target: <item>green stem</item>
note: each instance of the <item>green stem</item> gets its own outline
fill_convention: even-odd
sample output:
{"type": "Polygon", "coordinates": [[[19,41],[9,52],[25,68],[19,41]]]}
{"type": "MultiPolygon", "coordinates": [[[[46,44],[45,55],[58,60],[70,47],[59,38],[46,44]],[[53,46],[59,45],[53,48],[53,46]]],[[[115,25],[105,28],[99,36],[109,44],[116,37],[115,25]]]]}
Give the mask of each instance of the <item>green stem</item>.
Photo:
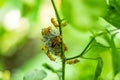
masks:
{"type": "MultiPolygon", "coordinates": [[[[62,80],[65,80],[65,64],[66,58],[64,54],[64,45],[63,47],[64,43],[63,45],[63,40],[61,37],[61,50],[62,60],[63,58],[62,63],[62,80]]],[[[59,24],[59,28],[60,36],[62,37],[62,33],[61,20],[57,10],[55,4],[53,0],[51,0],[53,6],[57,19],[57,20],[59,24]]]]}
{"type": "Polygon", "coordinates": [[[74,58],[82,57],[85,53],[87,49],[88,49],[90,45],[94,40],[94,38],[92,38],[88,44],[82,52],[82,53],[76,56],[69,58],[65,59],[67,60],[76,59],[74,58]]]}
{"type": "Polygon", "coordinates": [[[65,80],[65,60],[63,60],[62,65],[62,80],[65,80]]]}
{"type": "Polygon", "coordinates": [[[51,0],[55,13],[55,14],[57,18],[58,22],[61,22],[61,20],[56,8],[55,4],[53,0],[51,0]]]}
{"type": "Polygon", "coordinates": [[[62,35],[62,31],[61,24],[61,20],[57,10],[55,4],[53,0],[51,0],[55,13],[55,14],[57,18],[57,20],[59,24],[59,29],[60,35],[62,35]]]}

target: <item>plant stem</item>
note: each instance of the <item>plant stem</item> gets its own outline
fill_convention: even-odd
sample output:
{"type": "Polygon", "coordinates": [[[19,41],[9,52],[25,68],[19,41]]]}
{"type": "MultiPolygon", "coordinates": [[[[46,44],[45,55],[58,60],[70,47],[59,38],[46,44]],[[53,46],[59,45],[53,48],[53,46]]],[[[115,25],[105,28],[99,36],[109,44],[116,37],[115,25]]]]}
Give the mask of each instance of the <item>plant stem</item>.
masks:
{"type": "Polygon", "coordinates": [[[61,22],[61,20],[57,10],[55,4],[53,0],[51,0],[55,13],[55,14],[57,18],[57,20],[59,24],[59,29],[60,35],[62,35],[61,22]]]}
{"type": "Polygon", "coordinates": [[[56,8],[55,4],[53,0],[51,0],[55,13],[56,16],[58,20],[59,23],[60,21],[61,20],[56,8]]]}
{"type": "Polygon", "coordinates": [[[65,61],[67,60],[63,60],[62,63],[62,80],[65,80],[65,61]]]}
{"type": "Polygon", "coordinates": [[[94,36],[90,41],[82,52],[82,53],[76,56],[69,58],[65,59],[67,60],[76,59],[74,58],[82,57],[85,53],[88,48],[89,48],[90,44],[94,41],[94,36]]]}
{"type": "MultiPolygon", "coordinates": [[[[61,44],[60,42],[61,46],[61,50],[62,60],[62,80],[65,80],[65,64],[66,58],[64,54],[64,48],[63,44],[63,40],[61,37],[61,44]]],[[[59,28],[60,36],[62,37],[62,33],[61,20],[57,10],[55,4],[53,0],[51,0],[53,6],[57,19],[57,20],[59,24],[59,28]]]]}

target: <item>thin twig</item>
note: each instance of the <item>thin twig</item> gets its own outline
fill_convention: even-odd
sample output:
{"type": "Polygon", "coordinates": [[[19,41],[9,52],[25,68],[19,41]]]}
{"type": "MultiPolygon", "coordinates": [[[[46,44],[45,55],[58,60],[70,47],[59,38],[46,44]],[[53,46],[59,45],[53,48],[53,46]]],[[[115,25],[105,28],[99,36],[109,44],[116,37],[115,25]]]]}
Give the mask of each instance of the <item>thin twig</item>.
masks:
{"type": "MultiPolygon", "coordinates": [[[[62,63],[62,80],[65,80],[65,64],[66,58],[64,54],[64,48],[63,44],[63,40],[61,37],[61,50],[62,60],[63,58],[62,63]]],[[[57,19],[57,20],[59,24],[59,28],[60,36],[62,37],[62,33],[61,20],[56,8],[55,4],[53,0],[51,0],[53,6],[57,19]]]]}
{"type": "Polygon", "coordinates": [[[55,4],[53,0],[51,0],[55,13],[55,14],[57,18],[57,20],[59,24],[59,29],[60,35],[62,35],[61,22],[61,20],[57,10],[55,4]]]}
{"type": "Polygon", "coordinates": [[[88,48],[89,48],[90,44],[94,41],[94,36],[90,41],[82,52],[82,53],[76,56],[69,58],[65,59],[67,60],[76,59],[74,58],[82,57],[85,53],[88,48]]]}

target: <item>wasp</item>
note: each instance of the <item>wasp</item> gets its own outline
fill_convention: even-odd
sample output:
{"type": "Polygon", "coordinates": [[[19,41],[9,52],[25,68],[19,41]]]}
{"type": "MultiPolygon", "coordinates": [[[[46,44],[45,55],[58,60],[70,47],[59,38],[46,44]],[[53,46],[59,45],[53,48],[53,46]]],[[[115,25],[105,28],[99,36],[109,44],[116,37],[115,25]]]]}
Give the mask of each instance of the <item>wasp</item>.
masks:
{"type": "Polygon", "coordinates": [[[74,64],[79,62],[79,60],[77,59],[72,59],[74,60],[69,60],[65,63],[70,64],[74,64]]]}
{"type": "Polygon", "coordinates": [[[63,27],[67,26],[67,24],[66,20],[62,20],[61,25],[63,27]]]}
{"type": "Polygon", "coordinates": [[[53,18],[51,18],[51,22],[55,27],[59,27],[59,23],[58,23],[57,19],[53,18]]]}
{"type": "Polygon", "coordinates": [[[44,28],[42,31],[42,35],[46,35],[46,34],[50,33],[51,27],[49,26],[48,28],[44,28]]]}
{"type": "MultiPolygon", "coordinates": [[[[59,27],[59,25],[58,20],[54,18],[51,18],[51,22],[55,27],[59,27]]],[[[61,24],[60,24],[63,28],[64,27],[68,24],[67,23],[65,20],[61,20],[61,24]]]]}
{"type": "Polygon", "coordinates": [[[60,45],[61,40],[61,36],[57,36],[57,37],[53,39],[51,47],[53,48],[58,45],[60,45]]]}
{"type": "MultiPolygon", "coordinates": [[[[51,47],[54,48],[57,46],[61,47],[60,46],[62,37],[60,35],[56,37],[52,42],[52,43],[51,47]]],[[[64,51],[67,51],[67,47],[65,43],[64,46],[64,51]]]]}
{"type": "Polygon", "coordinates": [[[53,57],[49,51],[49,49],[46,54],[49,58],[51,61],[55,61],[57,59],[53,57]]]}
{"type": "Polygon", "coordinates": [[[42,45],[41,49],[43,50],[47,50],[47,53],[46,54],[51,61],[55,61],[56,59],[52,56],[50,52],[46,47],[45,45],[42,45]]]}

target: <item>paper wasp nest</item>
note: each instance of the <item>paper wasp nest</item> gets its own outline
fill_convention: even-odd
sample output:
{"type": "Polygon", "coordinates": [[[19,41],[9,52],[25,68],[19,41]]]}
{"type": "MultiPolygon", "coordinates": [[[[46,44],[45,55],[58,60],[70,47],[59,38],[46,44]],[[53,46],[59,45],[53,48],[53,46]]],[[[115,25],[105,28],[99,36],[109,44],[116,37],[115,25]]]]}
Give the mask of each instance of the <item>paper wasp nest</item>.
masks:
{"type": "Polygon", "coordinates": [[[61,38],[58,31],[57,30],[52,28],[53,27],[50,27],[42,29],[42,33],[43,41],[44,42],[46,47],[48,50],[49,51],[53,54],[57,55],[57,54],[61,53],[61,49],[60,46],[61,48],[60,41],[61,43],[61,38]]]}
{"type": "MultiPolygon", "coordinates": [[[[54,57],[51,56],[54,55],[57,56],[61,58],[62,58],[61,55],[61,35],[60,37],[59,33],[56,28],[48,27],[47,28],[43,28],[41,32],[43,39],[42,39],[44,43],[44,46],[42,46],[42,50],[48,51],[46,53],[49,58],[53,61],[55,61],[54,57]],[[52,55],[51,55],[51,54],[52,54],[52,55]]],[[[66,52],[67,48],[66,45],[64,43],[64,49],[66,52]]]]}

